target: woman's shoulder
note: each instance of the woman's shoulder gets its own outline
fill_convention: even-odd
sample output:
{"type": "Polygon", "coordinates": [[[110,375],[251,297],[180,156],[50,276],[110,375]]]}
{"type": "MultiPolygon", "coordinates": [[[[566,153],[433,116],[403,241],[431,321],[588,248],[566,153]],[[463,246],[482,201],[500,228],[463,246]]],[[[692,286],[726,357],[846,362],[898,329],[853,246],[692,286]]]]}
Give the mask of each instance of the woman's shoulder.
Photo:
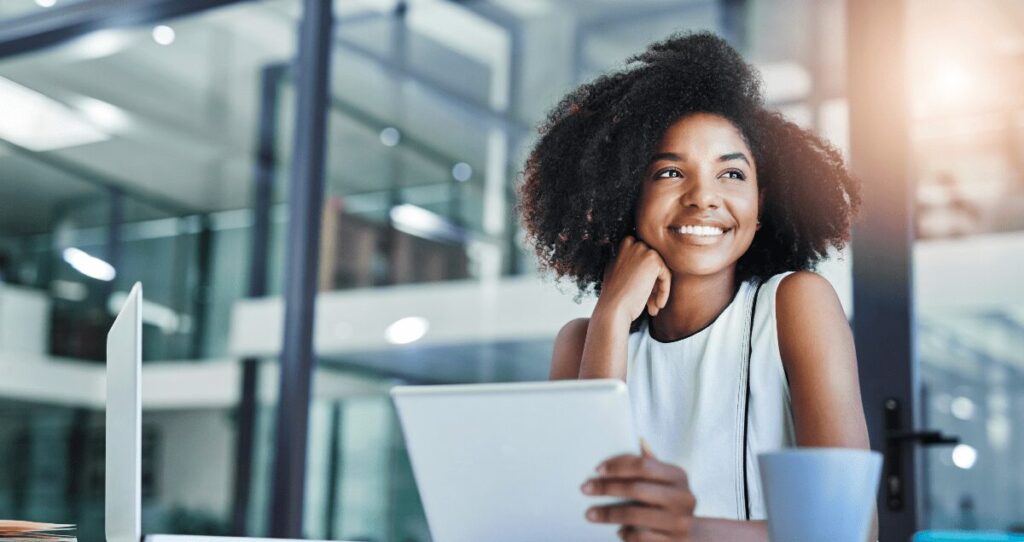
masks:
{"type": "Polygon", "coordinates": [[[772,277],[768,280],[774,283],[776,305],[781,309],[798,305],[810,307],[823,302],[829,302],[838,297],[830,281],[816,272],[803,270],[781,273],[772,277]]]}
{"type": "MultiPolygon", "coordinates": [[[[803,270],[799,271],[787,271],[778,273],[760,281],[760,287],[758,295],[758,304],[767,303],[774,305],[805,301],[808,296],[812,298],[830,294],[835,295],[835,291],[830,282],[823,276],[813,271],[803,270]]],[[[756,287],[758,283],[752,281],[752,286],[756,287]]]]}
{"type": "Polygon", "coordinates": [[[815,313],[830,309],[839,303],[838,297],[831,283],[824,276],[812,271],[786,271],[772,276],[761,282],[761,287],[757,295],[757,304],[755,308],[755,319],[761,322],[770,322],[776,325],[758,325],[758,330],[766,333],[786,324],[805,326],[809,324],[808,319],[813,320],[815,313]]]}
{"type": "Polygon", "coordinates": [[[795,344],[805,342],[811,337],[822,337],[849,333],[849,326],[839,297],[829,280],[817,273],[810,271],[796,271],[781,279],[778,283],[774,309],[780,346],[784,355],[788,345],[791,349],[795,344]]]}
{"type": "Polygon", "coordinates": [[[590,318],[575,318],[564,325],[556,336],[549,376],[551,380],[575,378],[578,376],[582,354],[589,325],[590,318]]]}

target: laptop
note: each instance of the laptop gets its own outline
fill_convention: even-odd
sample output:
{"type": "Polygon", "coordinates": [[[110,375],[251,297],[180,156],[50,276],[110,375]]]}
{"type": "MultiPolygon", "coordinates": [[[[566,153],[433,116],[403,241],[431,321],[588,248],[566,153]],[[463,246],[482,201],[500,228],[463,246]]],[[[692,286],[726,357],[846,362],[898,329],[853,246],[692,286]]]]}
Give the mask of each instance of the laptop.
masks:
{"type": "Polygon", "coordinates": [[[619,379],[522,383],[419,386],[398,386],[391,389],[432,538],[436,542],[520,542],[530,540],[568,540],[581,542],[617,540],[618,525],[591,523],[583,517],[590,506],[621,502],[620,497],[588,496],[579,490],[584,481],[597,475],[594,469],[607,458],[625,453],[640,454],[640,446],[625,384],[619,379]]]}
{"type": "MultiPolygon", "coordinates": [[[[143,542],[141,527],[141,347],[142,283],[135,283],[107,336],[107,376],[105,506],[105,532],[107,542],[143,542]]],[[[286,539],[151,534],[144,537],[145,542],[280,542],[286,539]]]]}

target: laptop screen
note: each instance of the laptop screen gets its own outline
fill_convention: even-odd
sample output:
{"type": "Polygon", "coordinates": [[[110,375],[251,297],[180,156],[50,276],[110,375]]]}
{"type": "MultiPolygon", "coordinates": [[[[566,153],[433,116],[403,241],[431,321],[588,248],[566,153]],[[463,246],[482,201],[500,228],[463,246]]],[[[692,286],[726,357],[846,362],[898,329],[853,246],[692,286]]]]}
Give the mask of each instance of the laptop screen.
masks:
{"type": "Polygon", "coordinates": [[[139,542],[141,534],[140,512],[141,508],[141,442],[140,438],[141,414],[140,394],[141,350],[141,313],[142,283],[135,283],[107,336],[106,397],[105,526],[107,542],[139,542]]]}

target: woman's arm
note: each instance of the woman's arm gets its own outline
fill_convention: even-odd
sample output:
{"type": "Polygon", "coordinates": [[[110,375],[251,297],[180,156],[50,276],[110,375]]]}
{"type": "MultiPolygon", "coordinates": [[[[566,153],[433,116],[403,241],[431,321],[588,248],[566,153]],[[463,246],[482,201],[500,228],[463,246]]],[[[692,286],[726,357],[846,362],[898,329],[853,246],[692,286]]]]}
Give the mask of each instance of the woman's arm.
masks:
{"type": "Polygon", "coordinates": [[[615,378],[625,381],[630,320],[624,313],[612,311],[602,311],[598,306],[590,319],[580,363],[578,378],[583,379],[615,378]]]}
{"type": "Polygon", "coordinates": [[[625,371],[629,326],[629,322],[605,316],[598,311],[590,318],[577,318],[564,325],[557,335],[553,351],[549,376],[549,380],[608,378],[618,378],[625,381],[625,371]]]}
{"type": "Polygon", "coordinates": [[[606,266],[600,295],[589,322],[574,320],[559,333],[552,365],[552,380],[556,375],[556,363],[560,377],[585,379],[608,378],[626,379],[627,349],[630,324],[646,310],[652,317],[667,304],[671,285],[671,275],[661,256],[642,241],[628,235],[621,240],[616,257],[606,266]],[[559,361],[561,352],[576,359],[577,374],[571,375],[572,360],[559,361]],[[567,345],[563,347],[563,336],[567,345]]]}
{"type": "MultiPolygon", "coordinates": [[[[802,271],[791,274],[782,280],[777,291],[776,318],[780,353],[789,383],[792,408],[798,447],[833,447],[871,449],[860,391],[857,363],[852,333],[838,298],[830,283],[821,276],[811,272],[802,271]]],[[[868,536],[870,541],[877,540],[877,510],[868,536]]]]}
{"type": "Polygon", "coordinates": [[[550,369],[549,380],[558,380],[575,379],[579,378],[579,372],[583,350],[589,324],[589,318],[576,318],[565,324],[556,336],[550,369]]]}

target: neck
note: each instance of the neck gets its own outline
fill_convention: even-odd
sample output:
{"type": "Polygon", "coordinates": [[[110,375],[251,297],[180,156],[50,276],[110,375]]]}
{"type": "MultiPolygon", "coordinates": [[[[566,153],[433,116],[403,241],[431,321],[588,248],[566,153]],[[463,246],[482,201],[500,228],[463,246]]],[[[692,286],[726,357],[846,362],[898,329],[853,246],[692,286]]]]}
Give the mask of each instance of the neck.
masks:
{"type": "Polygon", "coordinates": [[[731,302],[736,292],[735,266],[716,274],[704,276],[673,274],[668,302],[650,322],[651,335],[658,340],[668,342],[689,336],[706,327],[718,317],[731,302]]]}

